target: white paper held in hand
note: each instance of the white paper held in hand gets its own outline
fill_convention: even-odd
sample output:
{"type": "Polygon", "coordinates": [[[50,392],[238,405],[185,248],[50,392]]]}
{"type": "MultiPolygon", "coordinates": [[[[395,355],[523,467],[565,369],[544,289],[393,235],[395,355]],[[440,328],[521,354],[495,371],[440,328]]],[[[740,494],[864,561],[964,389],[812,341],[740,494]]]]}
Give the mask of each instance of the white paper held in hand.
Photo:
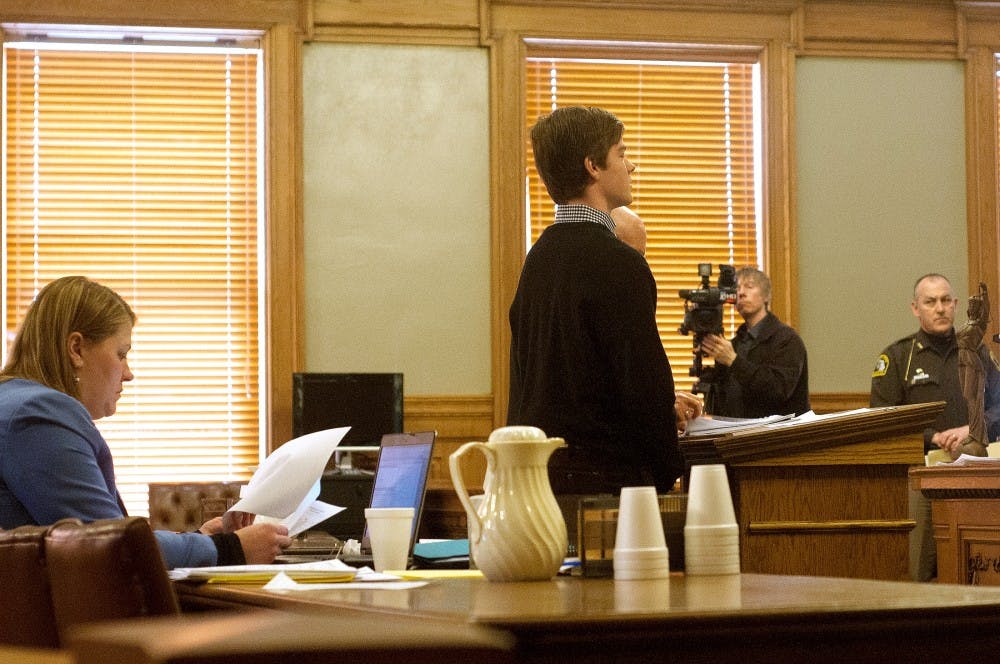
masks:
{"type": "Polygon", "coordinates": [[[304,435],[287,442],[265,458],[246,486],[242,487],[240,500],[232,506],[231,511],[240,511],[281,520],[295,514],[300,517],[314,501],[319,489],[319,481],[331,455],[351,427],[337,427],[304,435]],[[308,500],[313,491],[312,500],[308,500]]]}

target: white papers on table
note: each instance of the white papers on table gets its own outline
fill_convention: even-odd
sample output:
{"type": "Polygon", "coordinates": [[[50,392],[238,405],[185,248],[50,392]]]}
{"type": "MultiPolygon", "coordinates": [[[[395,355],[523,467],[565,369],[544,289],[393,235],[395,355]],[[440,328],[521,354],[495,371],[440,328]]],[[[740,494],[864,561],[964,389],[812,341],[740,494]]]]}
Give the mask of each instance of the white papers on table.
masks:
{"type": "Polygon", "coordinates": [[[951,462],[939,462],[934,465],[939,466],[953,466],[951,467],[964,466],[985,465],[1000,464],[1000,458],[994,457],[986,457],[969,455],[963,453],[955,460],[951,462]]]}
{"type": "Polygon", "coordinates": [[[168,572],[170,578],[175,581],[181,580],[234,583],[264,583],[280,573],[304,580],[336,581],[348,581],[354,579],[359,571],[337,559],[331,559],[295,564],[278,564],[234,565],[187,568],[176,568],[168,572]]]}
{"type": "Polygon", "coordinates": [[[362,587],[366,589],[378,588],[407,589],[426,585],[426,581],[405,581],[397,575],[378,573],[368,567],[354,568],[337,559],[293,564],[251,565],[238,565],[174,569],[167,572],[172,580],[217,583],[262,585],[263,589],[276,591],[295,590],[312,590],[328,588],[347,589],[362,587]]]}
{"type": "Polygon", "coordinates": [[[289,527],[289,534],[293,536],[345,509],[316,501],[320,490],[320,479],[331,455],[351,427],[337,427],[304,435],[287,442],[265,458],[248,483],[241,490],[241,499],[229,510],[257,514],[260,521],[279,521],[289,527]]]}
{"type": "Polygon", "coordinates": [[[831,420],[848,417],[869,411],[871,408],[862,408],[848,411],[822,414],[817,414],[811,410],[797,416],[791,415],[775,415],[758,418],[733,418],[710,415],[702,416],[688,422],[684,435],[689,437],[710,436],[715,436],[760,428],[777,429],[826,420],[831,420]]]}
{"type": "Polygon", "coordinates": [[[778,422],[792,419],[793,415],[775,415],[761,418],[732,418],[717,416],[702,416],[689,421],[683,435],[690,436],[697,436],[709,434],[720,434],[758,427],[778,422]]]}
{"type": "Polygon", "coordinates": [[[315,583],[309,582],[303,583],[284,573],[280,573],[263,586],[264,590],[277,592],[290,591],[302,591],[326,589],[348,590],[355,589],[362,589],[369,590],[374,589],[405,590],[417,588],[427,585],[428,581],[405,581],[398,576],[387,574],[376,573],[368,568],[361,568],[353,581],[341,583],[315,583]]]}

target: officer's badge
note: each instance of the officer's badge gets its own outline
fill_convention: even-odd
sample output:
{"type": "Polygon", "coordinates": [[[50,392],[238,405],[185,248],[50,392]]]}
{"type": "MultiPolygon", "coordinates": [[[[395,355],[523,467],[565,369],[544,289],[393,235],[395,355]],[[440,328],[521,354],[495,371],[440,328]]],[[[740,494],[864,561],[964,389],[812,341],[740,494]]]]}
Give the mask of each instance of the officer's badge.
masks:
{"type": "Polygon", "coordinates": [[[889,367],[889,357],[885,354],[881,354],[877,360],[876,365],[872,374],[872,378],[882,377],[886,374],[889,367]]]}

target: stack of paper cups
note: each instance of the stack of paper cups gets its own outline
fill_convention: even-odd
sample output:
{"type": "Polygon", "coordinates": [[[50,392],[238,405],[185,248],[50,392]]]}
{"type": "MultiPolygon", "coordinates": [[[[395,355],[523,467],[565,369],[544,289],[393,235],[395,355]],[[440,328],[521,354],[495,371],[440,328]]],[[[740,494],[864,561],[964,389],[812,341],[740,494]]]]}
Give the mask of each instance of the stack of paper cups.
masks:
{"type": "Polygon", "coordinates": [[[693,465],[690,475],[686,519],[684,529],[685,573],[691,575],[736,574],[740,573],[739,534],[725,465],[693,465]]]}
{"type": "Polygon", "coordinates": [[[640,487],[624,487],[621,491],[613,559],[614,579],[619,580],[632,580],[665,578],[669,576],[669,559],[655,486],[640,487]]]}

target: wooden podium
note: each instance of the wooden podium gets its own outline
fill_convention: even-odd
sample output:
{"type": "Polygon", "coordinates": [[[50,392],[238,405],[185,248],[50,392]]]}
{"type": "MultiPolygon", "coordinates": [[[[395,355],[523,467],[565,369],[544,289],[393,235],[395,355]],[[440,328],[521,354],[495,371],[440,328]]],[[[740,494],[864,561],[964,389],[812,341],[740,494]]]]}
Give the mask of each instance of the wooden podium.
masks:
{"type": "Polygon", "coordinates": [[[900,580],[908,579],[908,535],[914,524],[908,513],[908,468],[923,464],[923,431],[945,407],[943,401],[926,404],[864,409],[795,420],[727,434],[681,439],[681,448],[689,464],[726,463],[740,531],[741,568],[742,572],[900,580]]]}

